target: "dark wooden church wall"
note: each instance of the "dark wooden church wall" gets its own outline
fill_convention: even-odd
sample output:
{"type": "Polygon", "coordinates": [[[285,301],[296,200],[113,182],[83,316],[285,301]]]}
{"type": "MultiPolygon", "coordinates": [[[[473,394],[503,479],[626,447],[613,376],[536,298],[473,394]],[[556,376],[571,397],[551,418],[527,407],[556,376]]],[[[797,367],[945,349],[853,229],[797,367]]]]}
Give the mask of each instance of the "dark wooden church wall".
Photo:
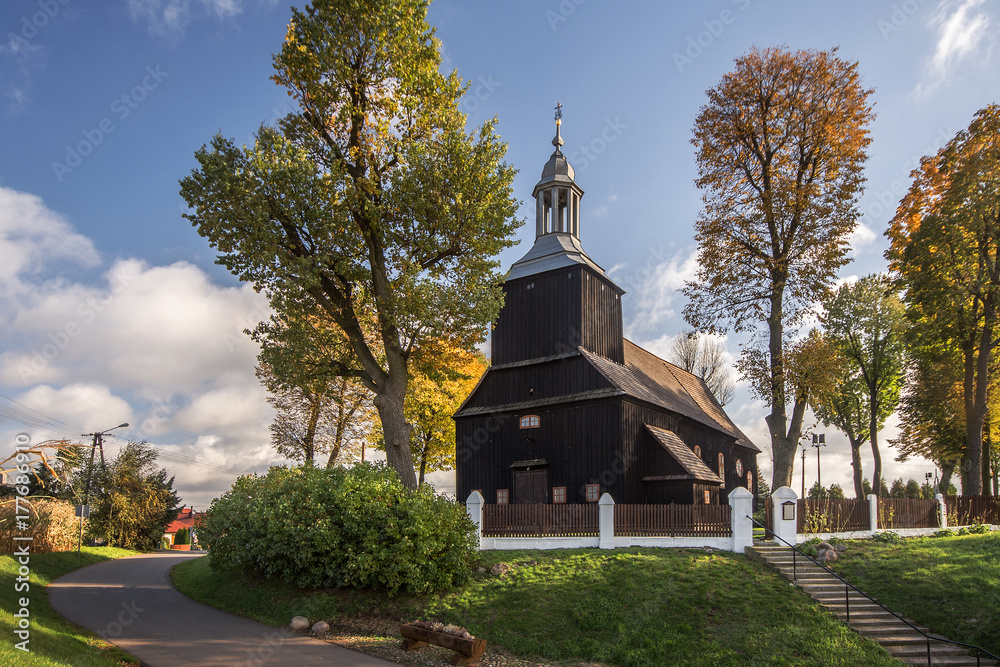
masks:
{"type": "Polygon", "coordinates": [[[495,503],[497,488],[510,488],[513,503],[513,471],[509,466],[516,461],[544,459],[548,462],[547,497],[551,503],[551,488],[557,486],[567,486],[567,503],[585,503],[586,483],[601,483],[601,492],[623,493],[625,476],[629,464],[621,449],[621,400],[616,398],[597,402],[584,402],[521,413],[508,413],[477,417],[460,417],[456,419],[456,491],[458,499],[464,502],[473,489],[480,489],[487,503],[495,503]],[[519,429],[519,418],[525,414],[537,414],[540,419],[540,428],[519,429]]]}
{"type": "MultiPolygon", "coordinates": [[[[672,458],[648,433],[643,424],[649,424],[673,431],[691,448],[697,445],[701,448],[701,460],[712,470],[718,473],[718,454],[722,453],[725,457],[726,485],[720,497],[724,500],[735,483],[734,460],[735,443],[733,438],[708,428],[688,418],[643,403],[625,400],[623,410],[623,438],[627,441],[636,442],[643,450],[638,454],[646,463],[637,483],[642,486],[641,476],[674,474],[674,469],[670,462],[672,458]]],[[[640,495],[645,494],[645,486],[635,492],[640,495]]]]}
{"type": "Polygon", "coordinates": [[[491,359],[494,365],[561,354],[574,350],[581,344],[582,337],[579,327],[582,317],[580,293],[580,273],[578,269],[562,269],[505,283],[505,301],[492,332],[491,359]]]}
{"type": "Polygon", "coordinates": [[[582,344],[585,349],[621,364],[624,364],[624,352],[622,322],[621,290],[612,283],[586,270],[580,270],[583,276],[582,289],[583,312],[588,314],[582,322],[583,333],[582,344]]]}
{"type": "Polygon", "coordinates": [[[550,398],[593,389],[608,388],[612,386],[581,354],[574,357],[563,358],[537,364],[504,368],[491,368],[465,407],[491,406],[550,398]]]}

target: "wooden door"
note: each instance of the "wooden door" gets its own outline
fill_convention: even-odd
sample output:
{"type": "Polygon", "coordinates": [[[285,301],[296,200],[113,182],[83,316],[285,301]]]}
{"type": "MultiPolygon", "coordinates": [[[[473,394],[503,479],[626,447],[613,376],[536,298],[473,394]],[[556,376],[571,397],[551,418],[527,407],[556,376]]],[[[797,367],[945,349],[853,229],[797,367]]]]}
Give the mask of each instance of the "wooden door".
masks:
{"type": "Polygon", "coordinates": [[[547,473],[545,469],[529,471],[514,471],[514,503],[520,504],[547,503],[547,473]]]}

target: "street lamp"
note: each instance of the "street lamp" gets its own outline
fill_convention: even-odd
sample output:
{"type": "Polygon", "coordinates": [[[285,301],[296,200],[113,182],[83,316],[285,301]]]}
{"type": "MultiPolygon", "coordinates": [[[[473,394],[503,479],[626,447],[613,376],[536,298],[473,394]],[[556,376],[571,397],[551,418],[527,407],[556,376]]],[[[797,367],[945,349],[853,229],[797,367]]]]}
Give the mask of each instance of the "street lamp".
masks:
{"type": "Polygon", "coordinates": [[[111,428],[98,432],[82,434],[83,437],[92,437],[93,439],[90,463],[88,469],[84,503],[76,507],[76,513],[79,519],[78,557],[80,556],[82,544],[83,522],[83,517],[89,517],[89,496],[91,483],[92,471],[95,455],[95,450],[100,447],[102,459],[102,468],[105,463],[103,447],[103,436],[111,431],[120,428],[128,427],[129,423],[125,422],[111,428]]]}
{"type": "Polygon", "coordinates": [[[822,492],[821,476],[820,471],[820,447],[825,446],[825,434],[812,434],[812,447],[816,448],[817,452],[817,483],[820,493],[822,492]]]}

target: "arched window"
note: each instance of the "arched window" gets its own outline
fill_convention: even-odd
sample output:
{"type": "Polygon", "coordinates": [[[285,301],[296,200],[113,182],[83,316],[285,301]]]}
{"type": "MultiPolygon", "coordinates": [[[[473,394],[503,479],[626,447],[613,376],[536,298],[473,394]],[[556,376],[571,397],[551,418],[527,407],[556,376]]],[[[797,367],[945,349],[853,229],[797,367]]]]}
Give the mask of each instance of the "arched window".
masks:
{"type": "Polygon", "coordinates": [[[697,457],[701,458],[702,451],[700,447],[701,446],[695,445],[693,449],[694,453],[697,457]]]}
{"type": "Polygon", "coordinates": [[[536,428],[540,428],[540,421],[539,416],[535,415],[526,415],[520,418],[520,429],[536,428]]]}
{"type": "Polygon", "coordinates": [[[754,488],[753,484],[753,480],[752,471],[748,470],[746,476],[747,488],[752,494],[754,488]]]}
{"type": "Polygon", "coordinates": [[[725,480],[725,461],[723,453],[718,453],[718,472],[720,479],[721,477],[724,483],[725,480]]]}

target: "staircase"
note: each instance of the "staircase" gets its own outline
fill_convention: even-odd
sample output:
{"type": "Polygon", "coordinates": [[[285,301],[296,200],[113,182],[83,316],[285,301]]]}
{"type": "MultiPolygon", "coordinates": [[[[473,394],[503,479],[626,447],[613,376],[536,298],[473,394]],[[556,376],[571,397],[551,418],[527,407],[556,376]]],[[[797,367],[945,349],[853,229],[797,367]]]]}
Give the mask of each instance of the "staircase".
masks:
{"type": "MultiPolygon", "coordinates": [[[[891,655],[905,663],[913,665],[928,665],[928,642],[924,636],[869,599],[853,590],[846,596],[847,586],[822,567],[798,553],[796,562],[797,566],[793,572],[793,554],[790,548],[770,542],[761,542],[747,549],[747,554],[764,562],[801,588],[809,595],[857,632],[877,642],[891,655]]],[[[965,647],[931,640],[931,665],[998,667],[997,661],[985,657],[978,661],[965,647]]],[[[922,631],[931,634],[929,630],[912,623],[922,631]]]]}

